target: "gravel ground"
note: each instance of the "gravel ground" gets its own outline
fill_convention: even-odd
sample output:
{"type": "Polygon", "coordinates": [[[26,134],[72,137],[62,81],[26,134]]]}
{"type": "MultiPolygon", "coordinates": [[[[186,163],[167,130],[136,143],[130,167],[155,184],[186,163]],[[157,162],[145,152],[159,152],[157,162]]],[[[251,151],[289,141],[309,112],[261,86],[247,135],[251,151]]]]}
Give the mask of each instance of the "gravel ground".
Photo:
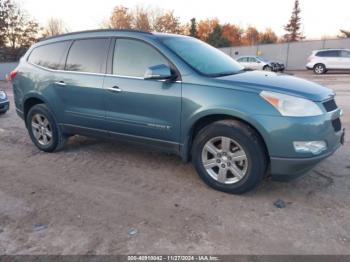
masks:
{"type": "MultiPolygon", "coordinates": [[[[162,153],[138,146],[118,142],[102,141],[78,136],[72,137],[63,151],[52,154],[40,152],[31,142],[22,121],[15,113],[12,92],[9,85],[3,82],[0,86],[8,92],[12,103],[11,111],[0,117],[0,254],[234,254],[350,254],[350,157],[349,142],[306,176],[288,183],[280,183],[266,180],[254,191],[242,196],[229,195],[212,190],[201,181],[190,164],[183,164],[178,157],[162,153]],[[278,209],[273,205],[279,198],[286,203],[286,208],[278,209]]],[[[336,90],[338,103],[344,110],[343,124],[350,131],[350,75],[334,74],[315,76],[307,72],[296,72],[300,76],[321,83],[336,90]]],[[[350,140],[348,131],[346,141],[350,140]]]]}

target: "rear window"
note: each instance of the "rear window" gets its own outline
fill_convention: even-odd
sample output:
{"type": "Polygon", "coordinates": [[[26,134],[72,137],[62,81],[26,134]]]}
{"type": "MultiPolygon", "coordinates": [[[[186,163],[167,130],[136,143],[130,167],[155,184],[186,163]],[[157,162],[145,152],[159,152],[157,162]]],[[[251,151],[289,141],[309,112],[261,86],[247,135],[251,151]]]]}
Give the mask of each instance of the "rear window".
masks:
{"type": "Polygon", "coordinates": [[[106,63],[107,56],[109,43],[109,39],[85,39],[83,40],[75,40],[70,50],[68,56],[66,65],[65,70],[70,71],[88,72],[95,73],[102,73],[104,66],[106,63]]]}
{"type": "Polygon", "coordinates": [[[321,57],[339,57],[340,55],[340,51],[336,50],[330,50],[328,51],[321,51],[316,54],[316,56],[321,57]]]}
{"type": "Polygon", "coordinates": [[[255,63],[257,61],[256,58],[250,57],[248,61],[252,63],[255,63]]]}
{"type": "Polygon", "coordinates": [[[67,51],[71,42],[69,41],[65,41],[63,42],[59,42],[38,47],[33,50],[30,55],[28,61],[29,62],[33,64],[41,66],[49,69],[60,70],[64,68],[65,59],[67,51]]]}

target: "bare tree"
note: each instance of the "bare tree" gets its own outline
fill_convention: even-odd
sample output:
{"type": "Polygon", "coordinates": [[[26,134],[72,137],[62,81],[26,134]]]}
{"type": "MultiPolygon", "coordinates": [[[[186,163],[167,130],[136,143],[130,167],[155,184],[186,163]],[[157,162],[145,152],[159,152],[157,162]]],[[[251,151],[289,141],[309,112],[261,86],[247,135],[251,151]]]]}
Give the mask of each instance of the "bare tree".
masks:
{"type": "Polygon", "coordinates": [[[11,0],[0,0],[0,24],[1,30],[0,34],[2,45],[10,46],[12,50],[19,48],[29,47],[32,43],[36,41],[39,29],[38,23],[30,18],[22,9],[11,0]]]}
{"type": "Polygon", "coordinates": [[[136,6],[132,13],[133,19],[133,28],[138,30],[147,31],[152,31],[152,27],[151,23],[152,11],[149,9],[144,8],[146,7],[140,6],[136,6]]]}
{"type": "Polygon", "coordinates": [[[158,16],[155,20],[153,27],[154,30],[158,32],[169,33],[182,33],[182,28],[180,23],[179,18],[174,15],[174,11],[166,11],[166,12],[158,16]]]}
{"type": "Polygon", "coordinates": [[[120,5],[115,7],[110,18],[108,26],[109,28],[120,29],[132,29],[133,17],[131,13],[128,8],[125,7],[120,5]]]}
{"type": "Polygon", "coordinates": [[[245,45],[254,45],[258,43],[259,39],[259,33],[257,29],[255,27],[249,26],[246,30],[243,38],[242,41],[245,45]]]}
{"type": "Polygon", "coordinates": [[[59,18],[57,18],[51,17],[48,21],[46,26],[45,27],[43,32],[43,36],[46,37],[58,35],[66,33],[70,32],[69,31],[66,26],[63,20],[59,18]]]}

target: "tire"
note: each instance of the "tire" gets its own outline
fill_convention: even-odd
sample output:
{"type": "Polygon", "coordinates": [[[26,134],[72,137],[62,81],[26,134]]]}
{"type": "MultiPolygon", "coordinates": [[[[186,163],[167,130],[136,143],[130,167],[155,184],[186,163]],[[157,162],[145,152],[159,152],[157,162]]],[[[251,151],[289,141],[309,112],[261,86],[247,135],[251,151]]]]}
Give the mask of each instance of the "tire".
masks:
{"type": "MultiPolygon", "coordinates": [[[[196,136],[193,143],[192,152],[192,161],[198,174],[206,184],[215,189],[224,192],[234,194],[241,194],[250,191],[258,185],[266,173],[267,167],[267,155],[265,152],[263,143],[258,135],[253,129],[239,121],[233,120],[222,120],[213,123],[203,128],[196,136]],[[222,156],[225,152],[221,149],[221,156],[217,156],[208,160],[206,156],[213,155],[208,149],[207,145],[212,144],[219,143],[224,144],[222,137],[227,141],[230,140],[229,145],[229,150],[226,155],[226,159],[222,156]],[[225,165],[226,175],[220,177],[220,171],[225,165]],[[209,163],[207,167],[212,164],[214,167],[208,171],[203,163],[209,163]],[[231,169],[236,170],[240,169],[239,176],[234,175],[231,169]],[[231,158],[240,158],[239,163],[231,158]],[[222,177],[227,177],[224,183],[222,177]],[[247,159],[244,161],[243,153],[247,159]],[[227,160],[227,156],[232,159],[227,160]],[[221,160],[221,164],[217,163],[221,160]],[[213,165],[221,165],[221,167],[213,165]]],[[[220,144],[216,145],[220,148],[220,144]]]]}
{"type": "Polygon", "coordinates": [[[66,137],[62,133],[55,119],[53,114],[48,107],[44,104],[37,104],[32,107],[29,111],[26,117],[26,125],[31,139],[34,144],[41,150],[47,152],[52,152],[60,150],[64,146],[66,141],[66,137]],[[46,139],[43,139],[44,133],[47,138],[47,143],[44,143],[46,139]],[[49,135],[47,134],[51,133],[51,139],[49,135]],[[41,135],[42,139],[41,140],[39,136],[41,135]]]}
{"type": "Polygon", "coordinates": [[[316,64],[313,69],[314,73],[319,75],[323,74],[327,72],[327,70],[324,64],[316,64]]]}
{"type": "Polygon", "coordinates": [[[272,68],[270,66],[267,65],[263,67],[264,72],[265,71],[270,71],[268,72],[272,71],[272,68]]]}

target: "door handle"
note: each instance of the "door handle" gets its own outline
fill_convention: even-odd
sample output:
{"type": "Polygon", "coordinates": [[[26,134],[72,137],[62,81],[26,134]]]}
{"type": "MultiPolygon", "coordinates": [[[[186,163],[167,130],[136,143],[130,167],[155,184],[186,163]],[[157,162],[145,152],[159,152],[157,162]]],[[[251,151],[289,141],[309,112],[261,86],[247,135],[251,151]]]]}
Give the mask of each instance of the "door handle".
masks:
{"type": "Polygon", "coordinates": [[[122,92],[122,89],[117,86],[114,86],[110,88],[107,88],[108,91],[115,92],[117,93],[122,92]]]}
{"type": "Polygon", "coordinates": [[[61,86],[66,86],[66,83],[63,81],[58,81],[54,83],[61,86]]]}

